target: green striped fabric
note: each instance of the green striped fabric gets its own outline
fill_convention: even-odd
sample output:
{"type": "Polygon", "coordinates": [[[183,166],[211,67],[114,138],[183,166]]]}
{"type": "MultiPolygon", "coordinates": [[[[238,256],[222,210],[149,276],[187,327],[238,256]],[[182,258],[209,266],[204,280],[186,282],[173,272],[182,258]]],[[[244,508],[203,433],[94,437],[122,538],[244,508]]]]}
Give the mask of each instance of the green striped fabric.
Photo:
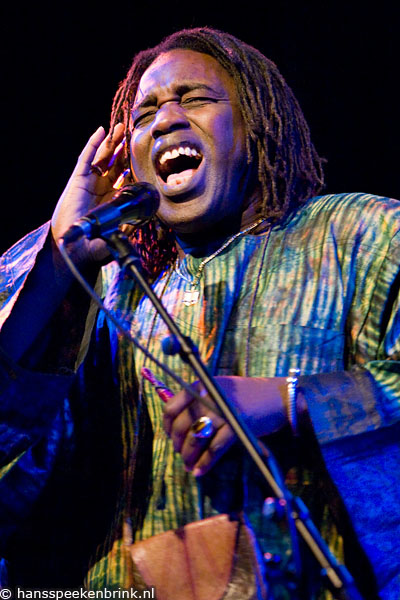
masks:
{"type": "MultiPolygon", "coordinates": [[[[343,371],[359,367],[373,375],[382,394],[365,396],[354,390],[352,418],[347,421],[329,418],[321,391],[317,408],[310,411],[319,417],[313,426],[321,443],[390,424],[399,417],[399,340],[398,301],[392,296],[400,261],[399,227],[400,205],[397,201],[361,194],[327,195],[313,199],[283,227],[276,226],[268,233],[240,237],[206,265],[199,284],[200,296],[197,304],[187,307],[181,302],[188,283],[172,268],[167,269],[153,285],[185,336],[189,335],[198,347],[202,358],[213,374],[269,377],[286,376],[291,367],[301,368],[303,389],[307,392],[308,376],[314,383],[319,374],[336,372],[339,381],[343,371]]],[[[148,537],[214,513],[215,509],[197,481],[185,470],[179,455],[175,453],[162,428],[163,404],[147,381],[141,381],[140,370],[145,364],[173,390],[178,391],[176,383],[165,375],[109,325],[120,380],[125,469],[119,502],[109,536],[94,558],[87,579],[88,589],[120,587],[132,582],[132,568],[125,552],[130,542],[148,537]],[[147,480],[136,480],[135,473],[141,450],[150,442],[153,449],[152,471],[147,480]],[[148,498],[148,511],[138,509],[137,497],[148,498]],[[132,403],[132,389],[140,389],[138,400],[132,403]]],[[[111,266],[105,269],[106,303],[122,319],[130,324],[132,334],[156,356],[189,383],[194,376],[178,356],[164,356],[160,343],[169,334],[148,300],[134,285],[111,266]]],[[[281,529],[262,522],[260,515],[262,494],[250,483],[246,504],[249,515],[259,534],[264,551],[285,553],[289,538],[281,529]]],[[[217,491],[218,485],[234,492],[248,468],[236,457],[226,459],[208,478],[217,491]]],[[[299,482],[293,470],[288,475],[294,491],[304,493],[312,505],[317,503],[313,487],[316,483],[307,472],[299,482]]],[[[333,546],[340,550],[340,541],[327,511],[323,509],[324,519],[320,525],[333,546]]],[[[189,279],[195,275],[202,258],[187,255],[180,265],[181,273],[189,279]]]]}

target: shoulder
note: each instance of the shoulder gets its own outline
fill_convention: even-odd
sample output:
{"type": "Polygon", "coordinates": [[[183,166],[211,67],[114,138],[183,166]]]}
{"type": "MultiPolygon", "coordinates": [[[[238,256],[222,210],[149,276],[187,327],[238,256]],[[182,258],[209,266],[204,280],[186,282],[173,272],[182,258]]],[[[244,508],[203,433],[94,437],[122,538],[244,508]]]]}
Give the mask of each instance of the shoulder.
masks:
{"type": "Polygon", "coordinates": [[[397,219],[400,217],[400,201],[396,199],[364,193],[343,193],[341,194],[329,194],[312,198],[306,203],[304,207],[311,217],[321,214],[331,218],[361,218],[366,221],[380,219],[387,217],[397,219]]]}
{"type": "Polygon", "coordinates": [[[354,215],[377,216],[388,212],[398,216],[400,213],[400,201],[393,198],[389,198],[372,194],[366,194],[361,193],[341,194],[327,194],[324,196],[317,196],[309,199],[303,207],[312,214],[322,212],[329,213],[333,216],[342,214],[350,216],[354,215]]]}
{"type": "Polygon", "coordinates": [[[311,198],[298,212],[294,217],[294,221],[300,225],[314,228],[320,232],[329,231],[336,239],[351,238],[362,238],[364,242],[373,243],[379,239],[384,238],[389,241],[397,237],[400,229],[400,200],[364,193],[344,193],[342,194],[332,194],[311,198]]]}

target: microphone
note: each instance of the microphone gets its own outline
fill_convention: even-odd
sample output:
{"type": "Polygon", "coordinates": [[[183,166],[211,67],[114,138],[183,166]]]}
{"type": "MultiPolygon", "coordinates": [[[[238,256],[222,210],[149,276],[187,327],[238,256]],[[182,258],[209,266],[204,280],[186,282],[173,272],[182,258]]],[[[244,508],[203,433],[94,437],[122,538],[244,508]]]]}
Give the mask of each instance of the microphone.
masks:
{"type": "Polygon", "coordinates": [[[110,201],[99,206],[83,217],[79,218],[63,235],[64,243],[70,243],[85,235],[89,239],[93,239],[101,237],[117,229],[120,224],[124,223],[138,226],[142,225],[151,219],[156,212],[159,206],[159,195],[155,187],[150,184],[145,182],[141,182],[122,187],[113,197],[110,201]]]}

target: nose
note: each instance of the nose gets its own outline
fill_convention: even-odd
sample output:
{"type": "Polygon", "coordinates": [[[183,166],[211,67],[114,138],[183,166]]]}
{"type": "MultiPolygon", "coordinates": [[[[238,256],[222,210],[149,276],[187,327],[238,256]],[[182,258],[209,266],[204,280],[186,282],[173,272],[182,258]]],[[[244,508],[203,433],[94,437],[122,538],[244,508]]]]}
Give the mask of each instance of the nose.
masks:
{"type": "Polygon", "coordinates": [[[190,126],[184,110],[178,102],[174,101],[170,101],[163,104],[158,110],[151,127],[151,134],[155,140],[156,139],[161,136],[176,130],[188,128],[190,126]]]}

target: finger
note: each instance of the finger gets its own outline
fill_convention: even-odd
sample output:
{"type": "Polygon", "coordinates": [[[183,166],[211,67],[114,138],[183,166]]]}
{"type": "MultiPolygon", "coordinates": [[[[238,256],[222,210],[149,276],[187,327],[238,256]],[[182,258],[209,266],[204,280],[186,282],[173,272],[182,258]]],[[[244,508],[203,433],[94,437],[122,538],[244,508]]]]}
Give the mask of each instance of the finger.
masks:
{"type": "Polygon", "coordinates": [[[196,477],[201,476],[208,472],[212,467],[231,446],[232,446],[236,439],[236,437],[231,428],[226,423],[220,427],[208,446],[202,452],[198,461],[194,465],[192,472],[196,477]]]}
{"type": "Polygon", "coordinates": [[[105,136],[105,130],[101,125],[92,135],[83,149],[78,159],[73,175],[87,175],[90,170],[90,166],[101,144],[104,140],[105,136]]]}
{"type": "MultiPolygon", "coordinates": [[[[168,401],[164,408],[164,412],[163,419],[164,423],[164,428],[167,434],[171,436],[172,432],[172,428],[175,420],[186,408],[192,404],[195,399],[186,389],[181,391],[168,401]]],[[[190,419],[189,428],[194,420],[190,419]]]]}
{"type": "Polygon", "coordinates": [[[113,184],[113,189],[119,189],[128,182],[133,183],[134,179],[128,162],[126,156],[125,150],[126,138],[124,137],[121,143],[116,147],[108,167],[108,171],[107,175],[113,184]]]}
{"type": "Polygon", "coordinates": [[[114,165],[117,165],[123,161],[124,157],[124,150],[126,142],[126,138],[124,137],[123,137],[120,143],[116,146],[110,159],[108,165],[108,172],[112,169],[114,165]]]}
{"type": "MultiPolygon", "coordinates": [[[[123,147],[119,147],[124,137],[124,127],[123,123],[118,123],[112,132],[111,132],[106,136],[97,150],[91,164],[92,164],[98,167],[105,173],[109,170],[110,163],[112,163],[114,154],[117,150],[117,155],[120,154],[123,147]]],[[[115,157],[114,162],[115,161],[117,157],[115,157]]]]}
{"type": "MultiPolygon", "coordinates": [[[[203,438],[195,436],[192,426],[188,431],[181,445],[180,453],[187,469],[191,470],[200,459],[203,453],[205,452],[212,442],[212,438],[208,437],[203,438]]],[[[216,432],[212,435],[216,436],[216,432]]]]}
{"type": "Polygon", "coordinates": [[[128,184],[128,182],[132,183],[132,180],[131,173],[130,169],[126,169],[122,171],[122,172],[118,177],[113,185],[113,189],[117,190],[121,189],[124,185],[128,184]]]}
{"type": "Polygon", "coordinates": [[[180,452],[183,446],[185,440],[188,435],[190,435],[190,432],[193,421],[193,417],[188,410],[184,410],[174,419],[170,429],[169,436],[172,441],[175,452],[180,452]]]}

